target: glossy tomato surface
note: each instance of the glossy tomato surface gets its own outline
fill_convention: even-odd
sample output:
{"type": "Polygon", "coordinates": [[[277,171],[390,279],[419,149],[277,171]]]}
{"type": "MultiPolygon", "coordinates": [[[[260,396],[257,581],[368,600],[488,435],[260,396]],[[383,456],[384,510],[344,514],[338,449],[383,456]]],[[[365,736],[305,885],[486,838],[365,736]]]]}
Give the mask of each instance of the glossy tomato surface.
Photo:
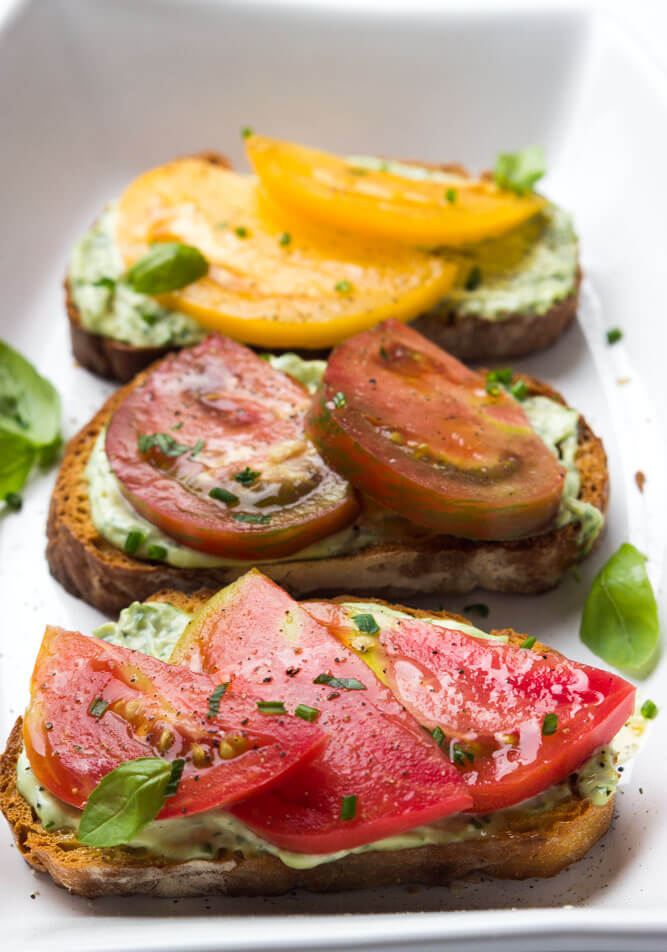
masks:
{"type": "Polygon", "coordinates": [[[346,526],[355,516],[358,507],[349,484],[329,468],[304,433],[304,418],[310,399],[305,388],[242,345],[213,334],[203,342],[159,363],[141,386],[134,387],[110,420],[105,446],[112,469],[129,501],[139,513],[178,542],[206,553],[240,559],[285,557],[346,526]]]}
{"type": "Polygon", "coordinates": [[[501,388],[486,392],[485,379],[408,327],[391,320],[340,345],[331,355],[322,384],[308,414],[308,433],[332,467],[381,504],[416,523],[444,533],[480,540],[517,539],[547,529],[558,511],[566,472],[531,426],[520,404],[501,388]]]}
{"type": "MultiPolygon", "coordinates": [[[[563,781],[621,728],[634,709],[635,687],[612,673],[569,660],[555,651],[523,648],[502,641],[481,639],[461,631],[439,627],[417,619],[387,618],[378,614],[379,630],[375,636],[364,635],[362,658],[369,656],[398,701],[427,729],[443,731],[442,746],[467,783],[474,802],[473,811],[483,813],[511,806],[563,781]]],[[[304,609],[333,633],[345,645],[360,645],[360,633],[347,609],[329,602],[304,603],[304,609]]]]}
{"type": "Polygon", "coordinates": [[[25,749],[35,776],[53,795],[80,809],[101,779],[123,762],[153,756],[172,761],[180,757],[186,761],[176,795],[168,798],[158,818],[191,814],[226,805],[272,785],[314,755],[325,738],[317,726],[293,717],[263,718],[246,684],[239,681],[230,685],[219,699],[219,714],[209,717],[209,699],[218,686],[217,680],[116,645],[57,628],[47,628],[32,676],[31,699],[24,721],[25,749]]]}
{"type": "Polygon", "coordinates": [[[341,644],[273,582],[254,570],[220,593],[194,619],[173,656],[175,661],[200,667],[223,681],[240,674],[267,701],[282,702],[290,714],[301,705],[316,713],[314,723],[327,733],[327,744],[313,760],[284,784],[235,805],[231,812],[259,834],[280,848],[307,853],[325,853],[351,848],[406,831],[471,807],[472,799],[455,766],[448,761],[429,736],[356,655],[341,644]],[[354,816],[346,820],[340,815],[352,806],[346,798],[355,798],[354,816]]]}

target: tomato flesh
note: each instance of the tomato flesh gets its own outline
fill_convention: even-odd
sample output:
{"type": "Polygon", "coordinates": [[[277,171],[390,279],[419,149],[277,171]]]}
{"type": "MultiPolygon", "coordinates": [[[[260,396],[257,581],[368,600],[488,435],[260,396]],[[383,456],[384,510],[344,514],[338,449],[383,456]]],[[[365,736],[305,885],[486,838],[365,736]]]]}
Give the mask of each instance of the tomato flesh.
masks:
{"type": "Polygon", "coordinates": [[[123,492],[135,509],[172,538],[191,548],[219,556],[243,559],[285,557],[344,527],[354,518],[358,506],[349,484],[326,465],[304,432],[304,416],[310,401],[306,389],[240,344],[213,334],[203,342],[161,362],[140,387],[134,387],[113,416],[106,435],[106,453],[123,492]]]}
{"type": "MultiPolygon", "coordinates": [[[[419,722],[431,730],[439,727],[444,733],[443,747],[457,764],[473,798],[473,812],[489,812],[514,805],[562,781],[619,731],[634,709],[635,688],[614,674],[567,659],[554,650],[533,651],[499,641],[483,640],[458,630],[439,627],[417,619],[401,618],[382,623],[375,639],[374,661],[381,664],[382,676],[396,697],[419,722]],[[556,715],[554,733],[542,733],[546,715],[556,715]]],[[[346,608],[327,602],[304,603],[304,609],[333,633],[345,645],[356,644],[360,634],[346,608]]]]}
{"type": "Polygon", "coordinates": [[[407,326],[390,321],[343,343],[331,354],[321,387],[310,408],[307,425],[309,435],[332,467],[385,507],[407,517],[411,522],[448,534],[481,540],[499,540],[519,538],[547,529],[558,512],[566,470],[532,429],[520,404],[499,387],[497,393],[487,394],[484,379],[407,326]]]}
{"type": "Polygon", "coordinates": [[[31,700],[24,719],[24,744],[35,777],[55,796],[77,808],[83,808],[90,793],[104,776],[123,762],[143,757],[184,758],[185,764],[176,795],[167,799],[158,818],[195,814],[215,807],[223,807],[271,786],[312,757],[326,740],[320,728],[293,717],[264,718],[258,711],[248,684],[238,678],[220,698],[219,713],[209,718],[208,700],[220,683],[215,679],[75,632],[49,627],[45,633],[31,680],[31,700]]]}
{"type": "Polygon", "coordinates": [[[281,848],[304,853],[326,853],[351,848],[406,831],[468,808],[472,800],[455,767],[446,759],[428,735],[354,653],[348,650],[273,582],[254,570],[212,599],[192,622],[172,657],[178,662],[200,667],[222,681],[241,674],[265,700],[282,700],[290,713],[300,704],[319,711],[316,722],[327,734],[329,740],[321,753],[283,785],[234,805],[231,812],[259,834],[281,848]],[[334,685],[313,683],[322,674],[342,679],[356,679],[365,689],[347,689],[334,685]],[[357,796],[354,818],[341,821],[342,799],[357,796]]]}

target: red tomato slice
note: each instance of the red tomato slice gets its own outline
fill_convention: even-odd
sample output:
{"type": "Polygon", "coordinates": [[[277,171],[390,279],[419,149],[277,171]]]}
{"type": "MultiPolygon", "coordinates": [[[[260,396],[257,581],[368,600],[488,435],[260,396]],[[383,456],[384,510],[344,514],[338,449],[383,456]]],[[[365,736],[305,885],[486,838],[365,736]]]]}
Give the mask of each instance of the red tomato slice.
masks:
{"type": "Polygon", "coordinates": [[[521,406],[501,388],[495,396],[486,392],[484,379],[410,328],[390,320],[341,344],[331,355],[321,387],[309,411],[307,431],[329,463],[359,489],[412,522],[445,533],[480,540],[514,539],[547,529],[558,512],[566,471],[532,428],[521,406]]]}
{"type": "Polygon", "coordinates": [[[211,554],[243,559],[284,557],[344,527],[358,512],[352,488],[326,465],[304,434],[304,417],[311,398],[303,387],[240,344],[214,334],[201,343],[161,362],[140,387],[135,387],[114,414],[107,431],[106,450],[113,471],[134,508],[171,537],[188,546],[211,554]]]}
{"type": "Polygon", "coordinates": [[[292,717],[265,718],[259,713],[248,685],[237,679],[221,696],[219,714],[208,719],[209,699],[220,683],[215,679],[78,633],[47,627],[31,680],[31,701],[24,720],[24,743],[34,775],[53,795],[80,809],[101,779],[122,762],[157,755],[168,761],[184,757],[185,763],[177,793],[166,801],[159,818],[198,813],[214,807],[222,807],[269,787],[314,756],[326,738],[318,727],[292,717]]]}
{"type": "Polygon", "coordinates": [[[290,713],[302,704],[318,712],[316,723],[329,735],[326,748],[294,777],[267,794],[256,795],[234,806],[231,812],[259,834],[281,848],[304,853],[327,853],[351,848],[406,831],[470,807],[472,800],[456,770],[422,729],[355,654],[344,647],[274,583],[254,570],[214,597],[191,624],[173,657],[180,663],[190,663],[214,674],[222,681],[241,674],[265,700],[282,701],[290,713]],[[354,818],[340,819],[345,797],[356,797],[354,818]],[[314,682],[321,674],[344,680],[328,684],[314,682]]]}
{"type": "MultiPolygon", "coordinates": [[[[516,804],[564,780],[600,747],[610,741],[634,710],[635,688],[624,679],[597,668],[571,661],[551,650],[539,652],[496,641],[483,640],[454,629],[437,627],[417,619],[396,619],[382,625],[374,640],[378,647],[372,652],[374,668],[378,665],[396,698],[429,730],[439,727],[444,733],[443,747],[459,768],[474,800],[473,812],[489,812],[516,804]]],[[[327,602],[304,603],[304,609],[345,644],[353,644],[360,634],[346,608],[327,602]]]]}

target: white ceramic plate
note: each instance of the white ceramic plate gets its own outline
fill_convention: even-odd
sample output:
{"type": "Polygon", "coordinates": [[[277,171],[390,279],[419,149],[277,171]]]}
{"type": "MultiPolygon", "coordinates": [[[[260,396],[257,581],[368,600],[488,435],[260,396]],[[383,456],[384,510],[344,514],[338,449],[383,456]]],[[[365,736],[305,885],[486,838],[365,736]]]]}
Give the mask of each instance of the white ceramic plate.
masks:
{"type": "MultiPolygon", "coordinates": [[[[662,79],[612,26],[574,10],[487,12],[417,7],[411,12],[323,5],[107,0],[45,0],[16,6],[0,35],[0,334],[24,351],[61,391],[68,437],[96,410],[112,388],[73,365],[59,286],[69,246],[108,199],[139,171],[179,154],[214,146],[241,163],[240,126],[346,151],[461,160],[479,169],[498,151],[543,142],[551,162],[546,191],[576,213],[586,274],[580,322],[548,353],[521,362],[520,368],[548,379],[583,411],[608,448],[613,488],[608,532],[601,549],[582,569],[583,585],[571,578],[557,591],[539,598],[483,597],[493,607],[489,622],[531,632],[583,661],[596,661],[577,640],[578,621],[588,585],[602,562],[626,538],[647,551],[654,585],[662,582],[665,522],[663,446],[667,395],[664,269],[667,253],[665,190],[667,95],[662,79]],[[622,326],[625,340],[611,349],[605,343],[604,330],[622,326]],[[633,479],[637,469],[647,474],[645,494],[640,495],[633,479]]],[[[468,883],[441,889],[396,889],[321,897],[299,894],[276,899],[114,900],[91,902],[67,895],[21,862],[4,824],[0,826],[0,919],[6,949],[70,950],[337,949],[568,949],[641,950],[667,947],[663,873],[667,844],[663,805],[667,785],[666,724],[658,720],[646,750],[620,794],[613,829],[583,862],[550,881],[468,883]]],[[[0,648],[0,735],[5,736],[26,700],[29,675],[45,621],[89,631],[100,615],[68,595],[50,578],[42,552],[51,475],[32,482],[21,515],[2,520],[0,531],[3,621],[0,648]]],[[[667,665],[663,662],[643,689],[659,703],[667,701],[667,665]]],[[[471,597],[446,603],[458,611],[471,597]]]]}

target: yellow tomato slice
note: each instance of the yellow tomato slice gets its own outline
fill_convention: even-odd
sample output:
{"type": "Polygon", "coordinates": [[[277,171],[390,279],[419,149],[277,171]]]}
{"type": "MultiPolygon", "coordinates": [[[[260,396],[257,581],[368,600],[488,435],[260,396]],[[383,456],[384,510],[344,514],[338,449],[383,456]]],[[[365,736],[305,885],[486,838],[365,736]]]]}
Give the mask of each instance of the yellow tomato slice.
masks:
{"type": "Polygon", "coordinates": [[[492,181],[443,172],[417,179],[396,173],[397,166],[387,162],[386,169],[369,168],[335,155],[295,144],[253,135],[245,140],[248,157],[264,186],[277,201],[323,224],[355,233],[412,244],[445,245],[454,247],[501,235],[536,214],[546,203],[545,198],[533,193],[521,195],[500,188],[492,181]]]}
{"type": "Polygon", "coordinates": [[[204,326],[246,343],[277,348],[327,348],[391,316],[404,322],[433,307],[450,290],[458,267],[439,256],[400,245],[341,233],[315,224],[274,204],[256,179],[215,166],[199,158],[184,158],[150,171],[136,179],[121,197],[117,212],[116,241],[127,266],[144,256],[152,242],[178,241],[198,247],[210,264],[207,276],[159,299],[168,306],[193,316],[204,326]]]}

